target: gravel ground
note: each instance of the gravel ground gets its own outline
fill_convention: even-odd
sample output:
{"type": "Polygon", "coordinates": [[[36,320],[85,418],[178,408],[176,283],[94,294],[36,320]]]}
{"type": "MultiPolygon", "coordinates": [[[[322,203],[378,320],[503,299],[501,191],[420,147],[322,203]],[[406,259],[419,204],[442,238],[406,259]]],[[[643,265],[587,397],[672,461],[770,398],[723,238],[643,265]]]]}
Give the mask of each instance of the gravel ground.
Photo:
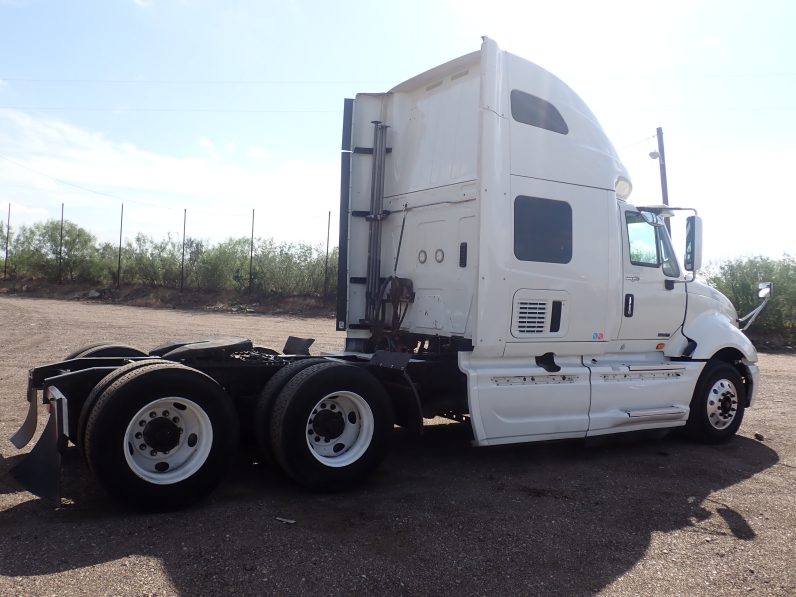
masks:
{"type": "MultiPolygon", "coordinates": [[[[66,595],[386,594],[703,595],[796,595],[796,449],[794,409],[786,408],[796,386],[796,357],[764,354],[761,358],[762,382],[756,406],[748,412],[738,438],[723,446],[701,446],[673,436],[662,440],[614,441],[598,445],[570,442],[473,449],[465,424],[429,424],[421,438],[396,430],[393,452],[371,480],[356,491],[333,495],[311,494],[241,454],[224,483],[206,501],[189,510],[150,516],[125,510],[95,486],[74,447],[64,456],[63,505],[57,508],[20,489],[7,472],[21,458],[8,441],[0,445],[0,595],[66,595]]],[[[216,334],[249,336],[259,345],[280,348],[288,334],[317,337],[315,352],[340,349],[343,340],[329,320],[184,312],[17,298],[0,298],[0,436],[9,437],[24,419],[26,372],[30,366],[58,359],[77,346],[114,339],[147,349],[168,339],[216,334]]]]}

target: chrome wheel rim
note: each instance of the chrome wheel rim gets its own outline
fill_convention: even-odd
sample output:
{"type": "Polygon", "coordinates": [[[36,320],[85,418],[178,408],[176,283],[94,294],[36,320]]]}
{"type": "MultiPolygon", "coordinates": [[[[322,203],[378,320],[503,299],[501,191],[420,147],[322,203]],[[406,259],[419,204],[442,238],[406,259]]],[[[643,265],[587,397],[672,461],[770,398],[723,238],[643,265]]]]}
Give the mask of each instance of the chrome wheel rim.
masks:
{"type": "Polygon", "coordinates": [[[738,393],[733,383],[726,379],[720,379],[714,383],[709,392],[707,400],[707,410],[708,420],[715,429],[720,430],[726,429],[734,420],[738,411],[738,393]]]}

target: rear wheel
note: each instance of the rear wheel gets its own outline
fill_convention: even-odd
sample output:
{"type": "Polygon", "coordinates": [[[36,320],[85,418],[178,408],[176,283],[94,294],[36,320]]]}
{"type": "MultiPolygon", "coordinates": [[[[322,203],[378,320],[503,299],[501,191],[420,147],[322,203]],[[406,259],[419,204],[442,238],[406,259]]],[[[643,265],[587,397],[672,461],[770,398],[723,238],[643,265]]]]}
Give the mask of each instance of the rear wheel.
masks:
{"type": "Polygon", "coordinates": [[[254,414],[253,431],[260,460],[271,465],[276,464],[271,446],[271,416],[274,404],[279,394],[292,377],[306,368],[329,361],[321,358],[309,358],[292,362],[282,368],[273,375],[266,384],[257,400],[254,414]]]}
{"type": "Polygon", "coordinates": [[[705,367],[697,383],[691,403],[691,409],[686,426],[689,435],[699,441],[706,443],[718,443],[726,441],[735,435],[742,421],[745,409],[746,399],[745,387],[738,371],[730,364],[718,361],[711,361],[705,367]]]}
{"type": "Polygon", "coordinates": [[[388,395],[380,383],[368,371],[352,365],[336,362],[325,362],[310,367],[298,373],[287,383],[275,402],[271,418],[271,435],[273,452],[278,462],[289,476],[301,485],[314,490],[333,491],[345,489],[363,481],[378,465],[388,453],[393,425],[393,414],[388,395]]]}
{"type": "Polygon", "coordinates": [[[118,378],[102,392],[90,414],[85,432],[85,452],[90,469],[109,493],[137,508],[159,510],[185,506],[207,495],[221,480],[237,447],[237,418],[231,399],[215,381],[198,371],[172,364],[164,367],[157,365],[132,370],[118,378]]]}
{"type": "Polygon", "coordinates": [[[91,413],[97,401],[104,391],[109,387],[117,380],[131,371],[145,367],[150,367],[163,368],[175,365],[172,363],[165,363],[159,359],[134,361],[111,372],[99,381],[91,391],[82,405],[78,419],[76,443],[85,457],[85,431],[91,413]]]}
{"type": "Polygon", "coordinates": [[[77,358],[102,357],[142,357],[147,356],[147,354],[133,347],[121,344],[109,343],[99,343],[85,346],[70,353],[63,360],[69,360],[77,358]]]}

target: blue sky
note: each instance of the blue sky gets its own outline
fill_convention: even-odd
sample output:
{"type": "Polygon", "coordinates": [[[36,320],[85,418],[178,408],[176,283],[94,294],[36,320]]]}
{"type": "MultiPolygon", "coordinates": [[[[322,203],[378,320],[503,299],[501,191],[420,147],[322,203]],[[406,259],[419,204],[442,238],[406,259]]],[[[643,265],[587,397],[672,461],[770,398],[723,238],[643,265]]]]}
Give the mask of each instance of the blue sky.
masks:
{"type": "Polygon", "coordinates": [[[213,239],[250,234],[252,208],[255,212],[255,235],[289,241],[325,243],[327,214],[331,210],[333,245],[339,188],[339,153],[342,101],[360,91],[384,91],[419,72],[480,47],[480,36],[489,35],[502,47],[549,69],[575,89],[596,113],[630,171],[635,187],[631,203],[660,203],[658,164],[647,155],[656,148],[655,127],[664,129],[671,204],[695,206],[705,218],[707,260],[761,254],[775,257],[796,252],[791,220],[796,202],[791,176],[796,159],[796,3],[785,0],[727,1],[482,2],[471,0],[403,0],[399,3],[307,0],[214,2],[193,0],[0,0],[0,220],[11,202],[12,226],[59,216],[62,202],[67,217],[106,240],[117,239],[120,203],[125,202],[125,237],[140,231],[153,236],[181,235],[183,209],[188,208],[187,235],[213,239]]]}

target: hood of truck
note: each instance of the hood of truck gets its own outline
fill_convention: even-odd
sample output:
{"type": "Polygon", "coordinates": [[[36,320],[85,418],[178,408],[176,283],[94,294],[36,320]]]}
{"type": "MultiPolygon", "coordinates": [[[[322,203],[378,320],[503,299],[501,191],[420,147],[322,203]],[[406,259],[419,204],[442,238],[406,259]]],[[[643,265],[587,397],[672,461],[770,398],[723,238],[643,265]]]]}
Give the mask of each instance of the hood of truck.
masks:
{"type": "Polygon", "coordinates": [[[737,311],[730,300],[718,290],[700,281],[695,281],[687,284],[687,290],[689,297],[699,297],[713,303],[713,307],[728,318],[734,325],[737,325],[738,316],[737,311]]]}

